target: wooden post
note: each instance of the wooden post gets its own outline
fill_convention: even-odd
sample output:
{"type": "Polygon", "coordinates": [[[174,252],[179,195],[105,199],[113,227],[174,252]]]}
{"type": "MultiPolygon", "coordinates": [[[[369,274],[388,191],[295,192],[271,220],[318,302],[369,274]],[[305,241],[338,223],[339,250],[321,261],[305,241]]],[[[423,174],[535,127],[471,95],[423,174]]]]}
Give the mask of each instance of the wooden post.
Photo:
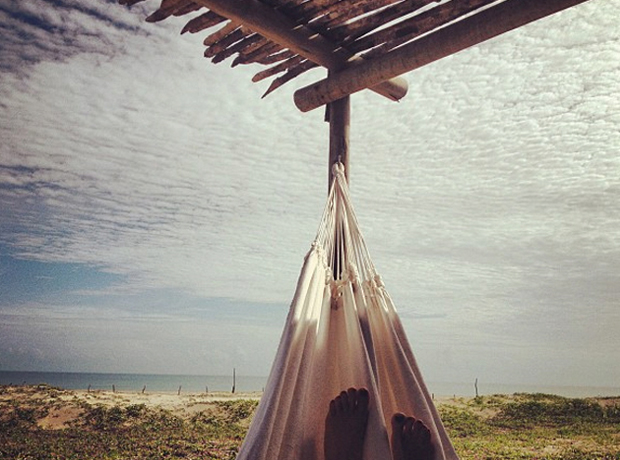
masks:
{"type": "Polygon", "coordinates": [[[330,128],[329,143],[329,151],[328,192],[333,179],[332,167],[335,163],[339,162],[343,164],[345,169],[345,175],[348,182],[349,164],[349,142],[350,120],[350,96],[329,103],[327,115],[330,128]]]}
{"type": "MultiPolygon", "coordinates": [[[[329,145],[329,152],[328,193],[332,183],[333,177],[333,173],[332,168],[335,163],[343,163],[345,175],[348,183],[349,159],[349,142],[350,120],[350,97],[348,96],[329,103],[327,113],[330,128],[329,145]]],[[[341,279],[344,262],[342,250],[345,244],[342,234],[336,233],[336,246],[339,248],[333,253],[332,267],[334,279],[341,279]]]]}

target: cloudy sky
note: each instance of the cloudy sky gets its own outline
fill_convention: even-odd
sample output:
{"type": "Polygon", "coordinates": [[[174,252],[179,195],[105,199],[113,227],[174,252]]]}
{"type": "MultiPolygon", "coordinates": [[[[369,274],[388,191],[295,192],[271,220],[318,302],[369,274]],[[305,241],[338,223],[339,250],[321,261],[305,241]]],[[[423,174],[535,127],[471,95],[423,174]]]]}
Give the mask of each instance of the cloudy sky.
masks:
{"type": "MultiPolygon", "coordinates": [[[[319,70],[261,100],[266,85],[250,83],[257,67],[230,68],[226,62],[215,66],[201,56],[203,35],[178,35],[184,22],[174,19],[153,25],[143,21],[158,5],[152,0],[128,10],[110,1],[47,0],[0,0],[0,370],[24,370],[210,374],[267,375],[304,257],[317,229],[327,190],[327,129],[321,109],[302,115],[291,102],[294,89],[325,76],[319,70]]],[[[353,96],[351,188],[360,223],[373,259],[398,308],[427,381],[518,383],[522,384],[620,386],[620,42],[620,12],[616,0],[593,0],[406,75],[411,91],[398,105],[367,91],[353,96]]]]}

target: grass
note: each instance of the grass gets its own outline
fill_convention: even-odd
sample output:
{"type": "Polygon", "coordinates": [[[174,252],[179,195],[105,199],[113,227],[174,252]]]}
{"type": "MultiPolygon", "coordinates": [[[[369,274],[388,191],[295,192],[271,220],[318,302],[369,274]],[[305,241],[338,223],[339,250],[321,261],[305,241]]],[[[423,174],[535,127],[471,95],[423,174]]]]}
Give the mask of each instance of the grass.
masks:
{"type": "MultiPolygon", "coordinates": [[[[138,404],[123,404],[103,405],[80,399],[72,392],[41,385],[25,387],[0,387],[0,459],[38,460],[57,459],[121,459],[125,460],[160,459],[184,459],[231,460],[235,458],[257,404],[251,400],[212,401],[193,411],[175,411],[138,404]],[[41,422],[58,417],[63,410],[72,415],[52,429],[41,422]]],[[[439,405],[439,410],[459,456],[464,460],[620,460],[620,398],[573,399],[541,394],[516,394],[509,396],[486,396],[468,400],[456,399],[439,405]]]]}
{"type": "Polygon", "coordinates": [[[516,394],[509,397],[501,396],[479,397],[468,401],[462,400],[455,404],[439,406],[442,418],[457,451],[462,459],[485,460],[620,460],[620,400],[611,398],[575,399],[543,394],[516,394]]]}
{"type": "Polygon", "coordinates": [[[95,405],[81,401],[56,403],[54,395],[71,393],[45,386],[25,387],[30,393],[29,398],[4,398],[0,403],[0,459],[39,460],[104,459],[136,460],[141,459],[180,459],[233,460],[248,428],[249,419],[257,404],[256,400],[214,401],[209,409],[187,416],[176,414],[169,410],[148,408],[144,405],[111,406],[95,405]],[[78,416],[59,429],[47,429],[40,426],[39,421],[49,415],[54,408],[59,408],[63,405],[72,405],[79,410],[78,416]]]}

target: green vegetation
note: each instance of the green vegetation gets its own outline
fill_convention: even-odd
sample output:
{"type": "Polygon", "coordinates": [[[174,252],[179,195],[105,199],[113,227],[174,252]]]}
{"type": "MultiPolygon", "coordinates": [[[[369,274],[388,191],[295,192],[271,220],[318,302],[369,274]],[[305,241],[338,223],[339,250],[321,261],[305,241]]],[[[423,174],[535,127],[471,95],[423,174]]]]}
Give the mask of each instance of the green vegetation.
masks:
{"type": "MultiPolygon", "coordinates": [[[[179,459],[234,460],[258,402],[250,400],[209,401],[197,399],[180,409],[170,410],[134,403],[121,397],[104,406],[96,396],[78,398],[76,393],[42,385],[26,387],[0,387],[0,460],[112,459],[135,460],[179,459]]],[[[620,398],[573,399],[541,394],[517,394],[510,396],[486,396],[469,400],[457,399],[439,404],[439,410],[461,460],[620,460],[620,398]]]]}
{"type": "Polygon", "coordinates": [[[574,399],[542,394],[517,394],[510,396],[479,397],[469,401],[461,400],[439,406],[439,410],[456,449],[463,460],[620,460],[620,398],[610,398],[574,399]]]}
{"type": "Polygon", "coordinates": [[[211,403],[207,409],[188,416],[176,414],[169,410],[149,408],[142,404],[138,405],[117,406],[92,405],[83,401],[63,402],[77,415],[61,428],[51,429],[41,427],[38,422],[60,406],[54,403],[53,393],[71,393],[49,387],[40,386],[30,388],[31,397],[26,400],[19,398],[0,399],[0,459],[38,460],[107,459],[139,460],[176,459],[233,460],[248,428],[248,419],[257,405],[256,401],[240,400],[211,403]]]}

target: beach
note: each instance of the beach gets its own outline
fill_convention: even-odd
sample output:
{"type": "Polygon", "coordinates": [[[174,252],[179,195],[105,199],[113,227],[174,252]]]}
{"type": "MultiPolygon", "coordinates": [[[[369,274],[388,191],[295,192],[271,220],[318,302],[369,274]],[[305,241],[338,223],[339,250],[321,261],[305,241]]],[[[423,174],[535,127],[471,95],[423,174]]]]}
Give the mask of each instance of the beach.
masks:
{"type": "MultiPolygon", "coordinates": [[[[229,392],[196,393],[65,390],[45,385],[0,386],[0,459],[170,459],[196,459],[233,460],[242,442],[262,392],[233,393],[229,392]]],[[[501,459],[564,460],[620,460],[620,397],[572,398],[541,394],[486,395],[478,398],[443,397],[434,400],[461,460],[501,459]]]]}
{"type": "Polygon", "coordinates": [[[88,405],[123,409],[134,406],[143,406],[147,409],[152,410],[160,409],[182,418],[189,418],[197,413],[212,410],[217,406],[216,402],[236,401],[240,400],[259,401],[263,392],[242,392],[238,393],[224,392],[199,393],[155,392],[140,392],[93,390],[68,390],[58,389],[44,385],[34,385],[32,386],[11,386],[3,387],[4,391],[0,395],[0,404],[5,407],[8,402],[16,403],[24,407],[47,407],[47,413],[44,417],[37,419],[37,425],[42,428],[61,429],[67,427],[80,418],[84,407],[88,405]]]}

